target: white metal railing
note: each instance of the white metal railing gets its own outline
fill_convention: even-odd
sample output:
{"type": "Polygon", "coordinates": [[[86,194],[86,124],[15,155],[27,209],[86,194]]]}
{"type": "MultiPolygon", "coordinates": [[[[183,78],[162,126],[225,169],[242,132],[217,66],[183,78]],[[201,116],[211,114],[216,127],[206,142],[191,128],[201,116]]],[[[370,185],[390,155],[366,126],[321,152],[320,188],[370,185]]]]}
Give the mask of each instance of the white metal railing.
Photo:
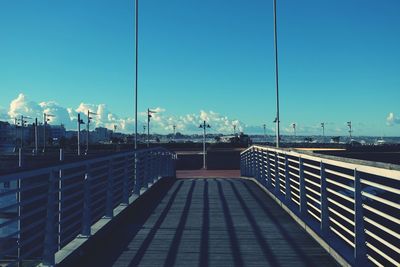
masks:
{"type": "Polygon", "coordinates": [[[7,175],[0,176],[0,266],[6,265],[22,265],[27,266],[42,263],[46,265],[54,265],[55,253],[64,247],[78,236],[87,237],[91,236],[91,226],[103,217],[112,218],[114,209],[121,204],[128,205],[130,196],[138,196],[161,177],[175,176],[175,164],[176,154],[162,148],[152,148],[131,152],[121,153],[100,158],[65,164],[7,175]]]}
{"type": "Polygon", "coordinates": [[[400,171],[366,164],[358,164],[336,158],[323,156],[295,151],[258,146],[252,146],[241,153],[241,175],[255,178],[272,193],[282,201],[306,223],[315,230],[324,240],[338,251],[351,264],[357,266],[375,265],[380,266],[400,266],[400,171]]]}

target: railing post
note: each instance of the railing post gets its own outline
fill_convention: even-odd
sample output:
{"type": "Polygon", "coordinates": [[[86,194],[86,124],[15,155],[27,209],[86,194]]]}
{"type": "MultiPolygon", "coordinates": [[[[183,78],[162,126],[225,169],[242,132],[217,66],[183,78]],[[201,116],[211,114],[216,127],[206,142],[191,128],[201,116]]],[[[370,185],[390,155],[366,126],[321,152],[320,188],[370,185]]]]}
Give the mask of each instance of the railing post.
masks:
{"type": "Polygon", "coordinates": [[[302,216],[306,216],[307,212],[307,207],[306,190],[305,179],[304,175],[304,171],[303,158],[300,157],[299,160],[299,180],[300,188],[299,186],[300,196],[300,213],[302,216]]]}
{"type": "Polygon", "coordinates": [[[270,163],[269,151],[267,150],[266,156],[267,166],[267,185],[270,187],[268,188],[272,188],[271,172],[270,163]]]}
{"type": "Polygon", "coordinates": [[[289,167],[289,163],[287,154],[285,154],[285,198],[288,204],[291,200],[291,191],[290,182],[289,167]]]}
{"type": "MultiPolygon", "coordinates": [[[[58,184],[58,250],[62,249],[61,248],[61,224],[62,210],[63,206],[62,202],[63,192],[62,194],[63,176],[63,171],[60,167],[59,171],[58,184]]],[[[61,148],[60,147],[59,154],[59,161],[62,162],[64,161],[64,150],[61,148]]]]}
{"type": "Polygon", "coordinates": [[[260,177],[258,176],[260,176],[259,163],[259,151],[256,147],[254,150],[254,155],[255,165],[254,169],[255,173],[254,174],[254,178],[258,181],[260,181],[260,177]]]}
{"type": "Polygon", "coordinates": [[[261,160],[262,176],[262,183],[264,187],[267,187],[267,165],[265,160],[266,154],[266,150],[262,150],[261,153],[261,160]]]}
{"type": "Polygon", "coordinates": [[[114,210],[113,203],[114,179],[113,174],[113,159],[111,158],[108,162],[107,184],[106,193],[106,212],[105,216],[108,218],[113,218],[113,208],[114,210]]]}
{"type": "Polygon", "coordinates": [[[139,167],[140,164],[139,159],[139,155],[138,151],[135,151],[134,154],[134,184],[133,193],[138,196],[139,195],[140,195],[141,184],[140,180],[139,167]]]}
{"type": "Polygon", "coordinates": [[[91,193],[91,184],[89,164],[86,167],[86,173],[84,179],[84,188],[83,209],[82,230],[82,236],[89,237],[91,234],[91,209],[90,205],[91,193]]]}
{"type": "Polygon", "coordinates": [[[255,149],[254,146],[251,150],[251,177],[255,177],[255,149]]]}
{"type": "Polygon", "coordinates": [[[129,172],[128,170],[129,156],[125,157],[124,158],[124,168],[123,185],[123,192],[122,203],[125,204],[129,204],[129,172]]]}
{"type": "Polygon", "coordinates": [[[18,167],[21,168],[22,168],[24,164],[23,159],[23,152],[21,148],[19,148],[18,151],[18,160],[19,158],[18,163],[18,167]]]}
{"type": "Polygon", "coordinates": [[[251,150],[248,150],[246,153],[246,163],[247,161],[246,165],[247,163],[246,170],[246,176],[250,177],[251,175],[251,150]]]}
{"type": "Polygon", "coordinates": [[[244,176],[243,173],[243,164],[244,166],[243,161],[243,154],[240,154],[240,176],[244,176]]]}
{"type": "Polygon", "coordinates": [[[320,202],[321,200],[321,207],[320,205],[321,211],[321,229],[322,235],[326,236],[329,232],[329,212],[328,205],[327,190],[327,186],[325,169],[325,165],[321,160],[320,165],[320,177],[321,181],[320,186],[321,186],[320,190],[321,196],[320,202]]]}
{"type": "Polygon", "coordinates": [[[279,162],[278,153],[276,150],[275,155],[275,186],[274,191],[277,196],[280,194],[280,181],[279,166],[279,162]]]}
{"type": "Polygon", "coordinates": [[[355,244],[355,248],[354,252],[355,262],[357,266],[366,266],[367,262],[366,253],[366,249],[365,230],[364,225],[362,193],[362,188],[360,179],[360,173],[355,168],[354,173],[354,209],[355,213],[354,218],[354,222],[355,244]]]}
{"type": "Polygon", "coordinates": [[[48,184],[47,207],[46,221],[45,230],[44,244],[43,259],[43,266],[55,266],[55,254],[57,250],[57,246],[56,241],[57,238],[55,233],[56,231],[55,212],[55,205],[56,201],[55,194],[57,190],[55,189],[56,183],[56,178],[55,171],[51,170],[49,175],[48,184]]]}

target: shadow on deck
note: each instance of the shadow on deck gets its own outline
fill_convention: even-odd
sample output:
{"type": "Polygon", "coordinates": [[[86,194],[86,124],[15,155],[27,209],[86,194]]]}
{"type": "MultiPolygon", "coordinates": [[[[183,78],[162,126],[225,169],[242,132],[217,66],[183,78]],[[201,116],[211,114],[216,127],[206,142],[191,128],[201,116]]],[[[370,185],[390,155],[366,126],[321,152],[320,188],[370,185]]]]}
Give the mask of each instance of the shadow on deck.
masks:
{"type": "Polygon", "coordinates": [[[97,237],[77,255],[64,264],[64,266],[336,266],[336,263],[323,248],[318,245],[280,206],[268,196],[252,181],[241,179],[214,179],[189,179],[161,181],[144,194],[140,200],[131,207],[108,229],[97,237]]]}

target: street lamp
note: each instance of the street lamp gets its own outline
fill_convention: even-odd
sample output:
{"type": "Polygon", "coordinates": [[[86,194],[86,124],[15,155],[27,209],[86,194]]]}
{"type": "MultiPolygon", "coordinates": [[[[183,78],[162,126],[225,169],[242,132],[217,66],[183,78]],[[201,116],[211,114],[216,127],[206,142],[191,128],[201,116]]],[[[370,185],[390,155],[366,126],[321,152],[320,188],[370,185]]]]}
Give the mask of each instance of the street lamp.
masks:
{"type": "Polygon", "coordinates": [[[296,137],[296,123],[292,123],[292,125],[294,133],[294,137],[296,137]]]}
{"type": "Polygon", "coordinates": [[[151,146],[150,145],[150,120],[152,116],[153,113],[155,113],[157,112],[150,110],[148,107],[147,112],[147,147],[151,146]]]}
{"type": "Polygon", "coordinates": [[[323,121],[321,124],[322,129],[323,141],[324,143],[325,141],[325,124],[323,121]]]}
{"type": "Polygon", "coordinates": [[[177,127],[174,123],[173,128],[173,141],[175,141],[176,137],[176,127],[177,127]]]}
{"type": "Polygon", "coordinates": [[[276,90],[276,118],[274,122],[276,123],[276,147],[279,148],[280,142],[280,129],[279,102],[279,85],[278,64],[278,45],[277,38],[278,40],[277,31],[277,13],[276,8],[277,10],[277,3],[276,5],[277,0],[273,0],[273,4],[274,14],[273,19],[274,17],[274,38],[275,58],[275,70],[276,90]]]}
{"type": "Polygon", "coordinates": [[[236,134],[236,129],[237,125],[235,123],[233,126],[234,133],[234,137],[236,134]]]}
{"type": "Polygon", "coordinates": [[[266,124],[263,124],[264,136],[264,141],[267,142],[266,133],[266,124]]]}
{"type": "Polygon", "coordinates": [[[212,127],[208,124],[206,124],[206,121],[203,121],[203,124],[202,124],[198,127],[203,129],[203,169],[206,169],[206,130],[207,128],[211,128],[212,127]]]}
{"type": "Polygon", "coordinates": [[[21,138],[20,147],[22,151],[24,140],[24,128],[27,122],[26,119],[33,119],[27,116],[22,115],[21,114],[20,119],[16,119],[17,125],[20,125],[21,127],[21,138]]]}
{"type": "Polygon", "coordinates": [[[77,122],[78,130],[77,138],[78,148],[78,156],[82,155],[81,154],[80,148],[81,150],[80,143],[80,135],[81,129],[80,125],[83,124],[85,124],[83,120],[82,121],[81,116],[79,112],[78,114],[78,118],[77,122]]]}
{"type": "Polygon", "coordinates": [[[54,115],[50,114],[43,113],[43,128],[44,126],[43,130],[44,134],[43,132],[43,153],[45,153],[46,145],[46,129],[47,121],[50,121],[49,117],[55,117],[54,115]]]}
{"type": "Polygon", "coordinates": [[[87,127],[86,131],[87,129],[86,148],[86,155],[88,154],[89,144],[89,138],[90,132],[89,134],[90,128],[90,124],[92,117],[89,116],[92,115],[98,115],[97,113],[91,112],[89,109],[87,112],[87,127]]]}
{"type": "Polygon", "coordinates": [[[347,125],[349,128],[349,132],[350,140],[351,142],[352,136],[352,124],[350,120],[348,123],[347,121],[347,125]]]}
{"type": "Polygon", "coordinates": [[[281,139],[280,137],[279,130],[279,124],[280,120],[279,122],[278,117],[276,117],[274,121],[272,122],[276,124],[276,145],[279,149],[280,138],[281,139]]]}
{"type": "Polygon", "coordinates": [[[38,153],[38,120],[39,119],[35,118],[34,128],[35,136],[34,135],[35,141],[35,157],[38,153]]]}

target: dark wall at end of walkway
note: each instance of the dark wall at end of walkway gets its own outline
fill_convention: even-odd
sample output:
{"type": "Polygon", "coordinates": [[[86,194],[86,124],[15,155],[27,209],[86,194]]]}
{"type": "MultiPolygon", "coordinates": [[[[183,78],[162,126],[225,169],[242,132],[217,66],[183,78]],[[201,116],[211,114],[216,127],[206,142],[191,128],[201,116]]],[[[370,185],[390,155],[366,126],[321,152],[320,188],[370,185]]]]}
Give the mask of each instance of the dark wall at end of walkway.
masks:
{"type": "MultiPolygon", "coordinates": [[[[207,155],[207,169],[214,170],[236,170],[240,169],[240,150],[226,149],[221,150],[208,150],[207,155]]],[[[195,170],[203,168],[203,154],[179,154],[177,164],[176,166],[177,170],[195,170]]]]}

